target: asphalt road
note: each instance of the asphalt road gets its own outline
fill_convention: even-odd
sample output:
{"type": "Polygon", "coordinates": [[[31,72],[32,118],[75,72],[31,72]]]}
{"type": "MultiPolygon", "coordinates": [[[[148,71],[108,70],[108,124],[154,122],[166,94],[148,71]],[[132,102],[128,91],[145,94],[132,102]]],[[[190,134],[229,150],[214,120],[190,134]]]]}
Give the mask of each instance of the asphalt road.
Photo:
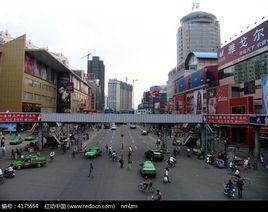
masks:
{"type": "MultiPolygon", "coordinates": [[[[140,136],[140,129],[131,129],[126,125],[118,127],[115,131],[108,129],[101,130],[86,146],[96,145],[102,148],[103,152],[102,156],[94,159],[86,159],[81,155],[77,155],[76,158],[72,158],[71,151],[64,154],[60,151],[56,151],[55,160],[48,163],[45,167],[24,169],[16,171],[16,175],[14,179],[5,179],[4,183],[0,185],[0,200],[150,200],[153,194],[138,192],[137,185],[144,180],[139,173],[139,164],[145,160],[144,155],[145,151],[152,148],[155,149],[156,138],[150,135],[144,136],[140,136]],[[119,154],[123,154],[125,161],[125,166],[122,170],[119,163],[111,161],[105,151],[105,144],[111,145],[114,150],[119,154]],[[133,150],[132,158],[133,164],[131,171],[127,169],[127,149],[130,144],[133,150]],[[90,161],[94,165],[93,178],[88,178],[89,168],[90,161]],[[121,149],[122,139],[121,134],[124,134],[123,142],[124,146],[123,150],[121,149]]],[[[186,157],[186,153],[183,149],[177,157],[177,162],[176,167],[170,169],[171,184],[162,184],[163,176],[166,165],[166,161],[169,155],[167,154],[164,161],[155,163],[157,170],[157,176],[152,179],[154,186],[162,192],[164,200],[228,200],[223,193],[223,182],[228,180],[230,176],[226,169],[218,169],[212,166],[205,168],[203,161],[197,159],[193,156],[190,158],[186,157]]],[[[244,189],[244,194],[243,199],[250,200],[268,200],[268,173],[263,170],[250,170],[246,172],[243,171],[243,175],[251,179],[251,185],[244,189]]],[[[0,169],[6,167],[10,162],[8,159],[0,160],[0,169]]],[[[49,151],[42,151],[42,154],[47,156],[49,151]]],[[[171,144],[168,148],[172,149],[171,144]]]]}

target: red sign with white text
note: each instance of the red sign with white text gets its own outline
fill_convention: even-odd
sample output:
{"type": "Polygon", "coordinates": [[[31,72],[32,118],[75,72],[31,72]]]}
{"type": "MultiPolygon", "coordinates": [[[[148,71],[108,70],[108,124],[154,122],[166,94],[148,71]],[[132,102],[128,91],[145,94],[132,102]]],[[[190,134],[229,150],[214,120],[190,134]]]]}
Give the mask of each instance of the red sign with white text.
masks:
{"type": "Polygon", "coordinates": [[[219,70],[229,66],[233,65],[263,52],[267,50],[268,48],[268,21],[266,21],[236,39],[218,50],[218,60],[219,70]]]}
{"type": "Polygon", "coordinates": [[[41,117],[40,114],[18,113],[0,113],[0,123],[13,122],[39,122],[41,117]]]}
{"type": "Polygon", "coordinates": [[[206,118],[205,122],[213,123],[228,124],[249,124],[249,115],[207,115],[206,118]]]}

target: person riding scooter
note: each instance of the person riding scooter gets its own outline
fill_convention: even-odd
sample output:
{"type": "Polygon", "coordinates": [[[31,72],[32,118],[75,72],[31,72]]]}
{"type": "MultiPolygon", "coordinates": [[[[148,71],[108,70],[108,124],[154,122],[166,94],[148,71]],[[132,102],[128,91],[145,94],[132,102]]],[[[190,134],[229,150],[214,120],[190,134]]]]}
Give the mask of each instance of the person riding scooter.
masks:
{"type": "Polygon", "coordinates": [[[5,176],[8,177],[14,177],[15,175],[15,171],[12,166],[10,166],[6,168],[4,172],[5,176]]]}
{"type": "Polygon", "coordinates": [[[170,156],[169,160],[167,162],[169,166],[175,166],[176,159],[172,156],[170,156]]]}

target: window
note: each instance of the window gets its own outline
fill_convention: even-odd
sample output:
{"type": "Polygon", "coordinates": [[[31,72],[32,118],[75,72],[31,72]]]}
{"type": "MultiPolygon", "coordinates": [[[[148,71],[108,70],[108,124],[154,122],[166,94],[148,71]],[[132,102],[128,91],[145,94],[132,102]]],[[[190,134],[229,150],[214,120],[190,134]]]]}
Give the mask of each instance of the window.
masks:
{"type": "Polygon", "coordinates": [[[254,94],[255,92],[255,81],[250,81],[252,82],[248,82],[244,83],[244,94],[246,95],[250,94],[254,94]]]}

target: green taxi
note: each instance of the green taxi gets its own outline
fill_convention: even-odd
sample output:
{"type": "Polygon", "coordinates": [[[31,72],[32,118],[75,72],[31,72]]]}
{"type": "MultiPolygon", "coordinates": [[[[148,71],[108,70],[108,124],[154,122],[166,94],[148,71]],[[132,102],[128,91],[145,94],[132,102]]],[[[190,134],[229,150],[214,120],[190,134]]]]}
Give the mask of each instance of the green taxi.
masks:
{"type": "Polygon", "coordinates": [[[32,133],[27,136],[26,136],[24,140],[26,141],[30,141],[35,140],[38,136],[38,132],[32,132],[32,133]]]}
{"type": "Polygon", "coordinates": [[[45,157],[41,156],[34,155],[30,155],[28,156],[27,156],[23,159],[13,160],[11,164],[9,165],[11,166],[15,169],[18,169],[32,167],[39,167],[43,166],[47,163],[47,159],[45,157]]]}
{"type": "Polygon", "coordinates": [[[12,145],[17,145],[22,143],[23,141],[23,139],[21,137],[17,136],[15,136],[15,137],[9,140],[9,144],[12,145]]]}
{"type": "Polygon", "coordinates": [[[142,176],[156,176],[156,169],[152,161],[146,161],[141,164],[140,165],[140,172],[142,176]]]}
{"type": "Polygon", "coordinates": [[[102,154],[102,150],[98,147],[92,147],[90,148],[88,149],[90,150],[85,151],[84,156],[87,158],[94,158],[100,156],[102,154]]]}

